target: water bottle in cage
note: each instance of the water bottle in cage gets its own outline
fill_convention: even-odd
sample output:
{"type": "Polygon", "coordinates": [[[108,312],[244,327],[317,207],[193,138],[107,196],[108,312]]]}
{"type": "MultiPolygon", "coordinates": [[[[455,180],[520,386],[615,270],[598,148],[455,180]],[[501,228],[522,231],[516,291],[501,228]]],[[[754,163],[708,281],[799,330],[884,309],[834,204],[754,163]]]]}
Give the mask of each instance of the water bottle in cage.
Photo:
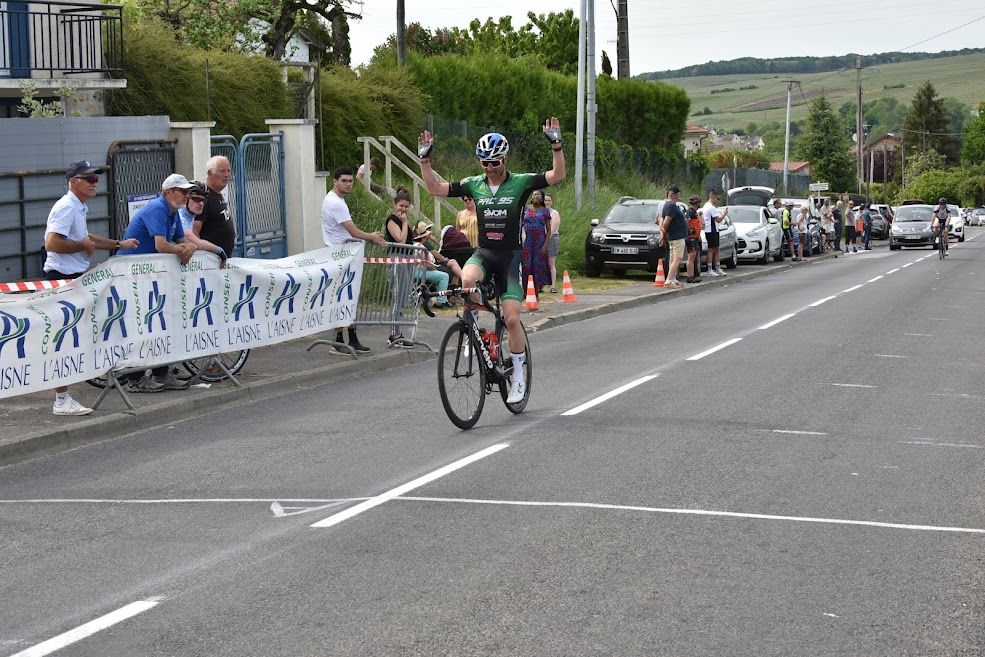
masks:
{"type": "Polygon", "coordinates": [[[490,357],[494,360],[498,358],[498,351],[499,347],[498,342],[498,338],[494,332],[490,331],[486,333],[486,337],[490,354],[490,357]]]}

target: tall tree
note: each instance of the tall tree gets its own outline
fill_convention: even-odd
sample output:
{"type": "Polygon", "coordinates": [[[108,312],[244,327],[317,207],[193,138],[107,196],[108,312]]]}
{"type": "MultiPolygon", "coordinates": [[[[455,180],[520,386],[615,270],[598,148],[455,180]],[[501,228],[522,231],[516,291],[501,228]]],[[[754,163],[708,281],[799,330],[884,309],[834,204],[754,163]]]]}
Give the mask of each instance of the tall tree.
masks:
{"type": "Polygon", "coordinates": [[[904,122],[906,133],[906,144],[908,153],[920,152],[931,149],[946,155],[953,150],[953,145],[947,135],[950,131],[950,122],[943,99],[939,97],[933,84],[928,80],[917,91],[904,122]]]}
{"type": "Polygon", "coordinates": [[[963,142],[961,154],[961,161],[965,166],[985,164],[985,102],[979,104],[977,117],[965,125],[963,133],[963,142]]]}
{"type": "Polygon", "coordinates": [[[798,140],[798,150],[802,158],[810,163],[812,175],[815,179],[829,183],[832,190],[849,190],[856,186],[854,163],[849,153],[849,145],[844,125],[826,97],[823,93],[811,102],[804,132],[798,140]]]}

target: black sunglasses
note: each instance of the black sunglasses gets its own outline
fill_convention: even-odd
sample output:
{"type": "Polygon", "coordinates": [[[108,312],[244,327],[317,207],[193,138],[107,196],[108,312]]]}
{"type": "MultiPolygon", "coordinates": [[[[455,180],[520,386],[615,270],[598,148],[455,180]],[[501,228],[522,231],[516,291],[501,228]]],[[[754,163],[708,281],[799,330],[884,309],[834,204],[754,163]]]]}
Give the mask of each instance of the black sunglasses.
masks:
{"type": "Polygon", "coordinates": [[[503,163],[503,159],[481,159],[480,162],[483,167],[495,168],[499,166],[503,163]]]}
{"type": "Polygon", "coordinates": [[[86,176],[75,176],[75,178],[86,181],[91,184],[97,184],[99,181],[99,175],[88,175],[86,176]]]}

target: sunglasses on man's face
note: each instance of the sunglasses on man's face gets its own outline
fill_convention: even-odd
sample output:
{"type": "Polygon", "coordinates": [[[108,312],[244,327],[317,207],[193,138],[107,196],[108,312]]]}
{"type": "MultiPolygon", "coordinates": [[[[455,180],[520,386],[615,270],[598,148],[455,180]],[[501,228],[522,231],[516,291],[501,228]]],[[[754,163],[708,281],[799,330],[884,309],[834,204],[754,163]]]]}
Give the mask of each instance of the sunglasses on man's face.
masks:
{"type": "Polygon", "coordinates": [[[479,161],[483,167],[491,168],[495,168],[499,166],[503,163],[503,159],[483,159],[479,161]]]}
{"type": "Polygon", "coordinates": [[[204,203],[205,203],[206,199],[206,198],[199,196],[192,196],[189,198],[189,202],[204,203]]]}
{"type": "Polygon", "coordinates": [[[190,194],[190,190],[188,189],[175,188],[172,190],[184,196],[188,196],[190,194]]]}
{"type": "Polygon", "coordinates": [[[75,178],[82,180],[90,184],[97,184],[99,181],[99,175],[88,175],[86,176],[76,176],[75,178]]]}

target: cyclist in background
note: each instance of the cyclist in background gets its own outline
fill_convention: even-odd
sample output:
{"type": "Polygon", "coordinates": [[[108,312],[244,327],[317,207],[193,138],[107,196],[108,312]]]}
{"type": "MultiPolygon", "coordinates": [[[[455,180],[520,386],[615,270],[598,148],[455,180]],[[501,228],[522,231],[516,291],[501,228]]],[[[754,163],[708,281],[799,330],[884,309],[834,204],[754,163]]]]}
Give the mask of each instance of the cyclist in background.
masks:
{"type": "Polygon", "coordinates": [[[526,344],[520,316],[523,297],[521,270],[523,259],[521,232],[523,212],[529,195],[534,191],[559,182],[565,178],[565,162],[561,144],[561,132],[558,119],[554,117],[545,122],[543,131],[551,145],[553,156],[553,168],[543,173],[518,174],[507,171],[509,143],[501,133],[488,133],[478,140],[475,151],[484,173],[455,182],[441,182],[431,167],[430,160],[434,139],[427,130],[419,138],[419,154],[422,178],[430,195],[437,197],[472,197],[475,201],[478,229],[478,247],[463,269],[463,287],[470,288],[490,277],[496,278],[501,292],[503,314],[509,337],[508,344],[513,360],[513,376],[507,403],[514,404],[523,400],[526,390],[523,369],[526,344]]]}
{"type": "Polygon", "coordinates": [[[934,221],[934,225],[940,238],[943,242],[946,256],[946,251],[948,247],[948,235],[949,221],[951,213],[947,205],[947,200],[944,196],[939,199],[939,204],[934,210],[932,214],[934,221]]]}

